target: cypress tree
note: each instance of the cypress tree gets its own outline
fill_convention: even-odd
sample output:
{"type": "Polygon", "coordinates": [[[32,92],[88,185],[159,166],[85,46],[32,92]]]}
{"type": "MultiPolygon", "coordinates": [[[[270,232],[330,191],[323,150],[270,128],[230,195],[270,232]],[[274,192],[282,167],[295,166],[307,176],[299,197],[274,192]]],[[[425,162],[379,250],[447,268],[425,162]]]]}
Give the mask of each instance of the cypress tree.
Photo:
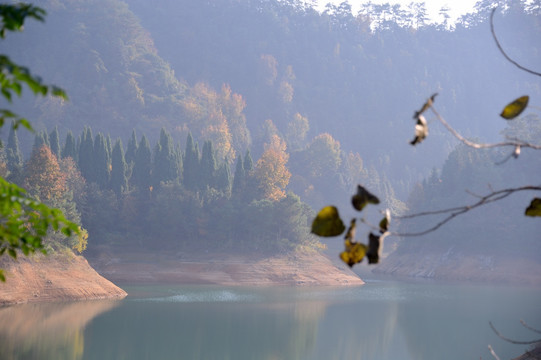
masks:
{"type": "Polygon", "coordinates": [[[203,189],[207,186],[212,187],[216,187],[215,175],[216,169],[216,162],[212,142],[209,140],[203,144],[199,173],[199,180],[200,189],[203,189]]]}
{"type": "Polygon", "coordinates": [[[50,146],[51,151],[57,158],[57,160],[60,160],[61,156],[60,140],[57,126],[56,125],[54,129],[49,136],[50,146]]]}
{"type": "Polygon", "coordinates": [[[94,157],[93,162],[95,181],[102,189],[106,188],[109,183],[109,158],[107,148],[106,139],[102,133],[98,133],[95,138],[94,145],[94,157]]]}
{"type": "Polygon", "coordinates": [[[74,136],[73,135],[71,131],[68,131],[62,152],[61,154],[63,159],[64,158],[70,157],[76,162],[77,160],[77,149],[74,136]]]}
{"type": "Polygon", "coordinates": [[[10,129],[6,151],[6,156],[7,168],[10,173],[8,176],[8,181],[19,183],[21,179],[22,181],[23,160],[22,154],[20,150],[18,138],[15,128],[14,130],[12,125],[10,129]]]}
{"type": "Polygon", "coordinates": [[[151,152],[149,143],[145,135],[143,135],[138,147],[136,154],[134,165],[132,178],[134,183],[140,191],[145,191],[150,189],[151,183],[151,152]]]}
{"type": "Polygon", "coordinates": [[[78,161],[79,169],[84,178],[89,182],[96,182],[93,169],[94,149],[94,143],[93,138],[92,131],[90,127],[85,127],[82,134],[79,149],[78,157],[78,161]]]}
{"type": "Polygon", "coordinates": [[[106,138],[106,147],[109,161],[111,160],[112,156],[112,149],[113,151],[112,141],[110,137],[110,134],[108,134],[106,138]]]}
{"type": "Polygon", "coordinates": [[[125,159],[124,154],[122,143],[119,138],[115,143],[112,153],[111,166],[112,166],[111,173],[111,189],[115,192],[119,197],[126,188],[127,190],[127,180],[126,176],[127,166],[125,159]]]}
{"type": "Polygon", "coordinates": [[[245,172],[243,163],[241,155],[238,155],[237,160],[235,172],[233,181],[232,190],[232,194],[236,195],[241,193],[244,188],[245,182],[245,172]]]}
{"type": "Polygon", "coordinates": [[[249,150],[246,151],[248,152],[246,152],[243,165],[246,175],[253,169],[253,161],[249,150]]]}
{"type": "Polygon", "coordinates": [[[155,148],[153,174],[154,185],[157,186],[162,182],[172,181],[177,179],[178,175],[178,163],[176,159],[171,136],[163,127],[160,133],[160,139],[155,148]]]}
{"type": "Polygon", "coordinates": [[[125,160],[128,165],[134,163],[137,150],[138,146],[135,129],[133,129],[132,132],[131,136],[128,142],[126,151],[125,156],[125,160]]]}
{"type": "Polygon", "coordinates": [[[40,148],[44,145],[48,146],[48,145],[45,139],[46,132],[39,132],[35,134],[34,141],[32,149],[32,153],[39,151],[40,148]]]}
{"type": "Polygon", "coordinates": [[[186,148],[184,155],[183,162],[183,173],[184,185],[186,189],[194,191],[198,189],[199,165],[199,152],[198,147],[196,143],[194,144],[193,138],[190,132],[187,137],[186,148]]]}
{"type": "Polygon", "coordinates": [[[231,190],[231,173],[228,161],[224,161],[224,162],[219,168],[217,171],[216,180],[216,188],[227,194],[229,194],[231,190]]]}

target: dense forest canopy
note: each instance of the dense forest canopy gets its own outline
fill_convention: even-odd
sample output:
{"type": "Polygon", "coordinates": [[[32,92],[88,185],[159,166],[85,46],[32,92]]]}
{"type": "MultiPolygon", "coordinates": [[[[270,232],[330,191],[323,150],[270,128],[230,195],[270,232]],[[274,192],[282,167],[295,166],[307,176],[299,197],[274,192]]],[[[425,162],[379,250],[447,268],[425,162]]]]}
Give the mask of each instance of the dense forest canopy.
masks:
{"type": "MultiPolygon", "coordinates": [[[[498,139],[506,124],[497,120],[498,110],[510,99],[527,92],[535,102],[541,95],[540,81],[512,68],[497,52],[486,21],[494,2],[479,1],[475,13],[462,17],[456,24],[430,24],[423,5],[408,7],[366,5],[355,15],[347,2],[328,6],[322,14],[301,1],[223,0],[209,2],[191,1],[92,0],[83,2],[43,0],[35,3],[48,10],[47,24],[28,24],[24,33],[2,44],[12,57],[67,90],[70,100],[27,97],[15,107],[36,122],[36,127],[49,137],[43,140],[63,167],[73,166],[82,179],[71,193],[91,240],[113,243],[125,237],[125,230],[142,245],[150,237],[173,239],[179,232],[225,246],[238,236],[248,243],[255,238],[283,241],[279,249],[314,241],[301,234],[311,214],[308,205],[316,209],[327,203],[346,204],[356,184],[361,183],[378,195],[395,216],[421,205],[420,180],[426,197],[431,188],[426,184],[437,175],[446,180],[433,194],[447,193],[449,187],[461,192],[470,184],[461,177],[447,175],[452,157],[463,152],[443,128],[431,127],[431,137],[418,148],[410,147],[413,109],[431,93],[439,92],[438,108],[461,133],[489,140],[498,139]],[[275,235],[276,224],[288,223],[282,235],[275,235]],[[244,202],[242,215],[237,207],[235,201],[244,202]],[[260,218],[273,219],[258,227],[260,218]],[[61,164],[66,158],[74,159],[71,165],[61,164]],[[185,214],[168,220],[169,214],[185,214]],[[449,155],[442,170],[438,169],[449,155]]],[[[539,63],[540,7],[538,2],[500,1],[495,23],[503,45],[522,65],[534,67],[539,63]]],[[[19,133],[22,154],[8,170],[23,183],[30,175],[19,165],[39,148],[29,134],[19,133]]],[[[494,170],[477,166],[479,180],[493,182],[494,170]]],[[[515,165],[526,173],[536,172],[527,157],[515,165]]],[[[7,148],[6,161],[14,157],[7,148]]]]}

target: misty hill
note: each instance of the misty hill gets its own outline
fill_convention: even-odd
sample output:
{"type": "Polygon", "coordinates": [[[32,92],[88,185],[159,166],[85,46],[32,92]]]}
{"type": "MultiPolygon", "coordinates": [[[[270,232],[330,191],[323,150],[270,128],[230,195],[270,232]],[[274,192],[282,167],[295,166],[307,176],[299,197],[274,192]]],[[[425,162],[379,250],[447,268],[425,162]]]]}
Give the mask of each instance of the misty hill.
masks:
{"type": "MultiPolygon", "coordinates": [[[[540,80],[514,68],[500,55],[491,37],[487,20],[490,2],[479,3],[479,12],[466,17],[451,31],[442,26],[425,24],[421,13],[417,13],[414,27],[407,13],[396,13],[373,30],[373,21],[388,18],[386,13],[351,14],[346,3],[320,14],[296,1],[222,0],[209,2],[189,1],[90,0],[85,2],[44,0],[37,3],[48,10],[47,24],[28,23],[24,33],[7,39],[2,50],[37,74],[66,89],[71,101],[25,98],[15,110],[34,121],[38,129],[49,133],[57,125],[62,140],[72,130],[81,149],[87,125],[107,143],[112,156],[112,138],[128,143],[132,129],[149,140],[147,155],[155,162],[161,130],[168,132],[178,166],[185,157],[189,132],[200,145],[211,143],[217,167],[232,176],[234,167],[249,149],[256,163],[274,140],[291,177],[285,189],[294,192],[276,201],[257,191],[243,209],[227,210],[232,204],[229,192],[186,188],[184,162],[172,182],[152,182],[152,201],[136,193],[137,184],[128,182],[121,195],[114,194],[109,182],[86,179],[86,201],[79,210],[90,231],[90,242],[116,243],[127,236],[117,218],[123,218],[136,243],[160,233],[159,241],[167,243],[187,227],[194,237],[201,236],[206,244],[212,244],[223,236],[226,249],[240,232],[245,243],[256,249],[261,245],[252,238],[277,240],[268,247],[281,249],[302,244],[311,212],[306,203],[316,209],[329,203],[349,207],[349,193],[360,182],[383,199],[383,203],[397,215],[420,204],[414,193],[408,206],[403,202],[418,182],[443,163],[456,143],[444,129],[430,123],[430,137],[415,149],[407,143],[413,136],[413,112],[433,93],[438,91],[437,105],[442,114],[464,135],[496,140],[506,123],[496,117],[503,105],[525,92],[537,100],[541,94],[540,80]],[[281,243],[274,225],[286,216],[292,240],[281,243]],[[148,216],[174,225],[153,224],[152,228],[137,220],[148,216]],[[168,214],[184,212],[187,216],[179,222],[168,214]],[[234,222],[241,218],[247,231],[239,231],[234,222]]],[[[541,32],[538,7],[525,10],[519,1],[508,1],[506,11],[496,13],[496,29],[504,47],[518,62],[533,68],[540,63],[538,39],[541,32]]],[[[476,178],[465,177],[459,188],[477,189],[476,178]]],[[[20,133],[22,146],[29,158],[32,138],[20,133]]],[[[451,189],[438,187],[428,197],[437,199],[451,189]]]]}

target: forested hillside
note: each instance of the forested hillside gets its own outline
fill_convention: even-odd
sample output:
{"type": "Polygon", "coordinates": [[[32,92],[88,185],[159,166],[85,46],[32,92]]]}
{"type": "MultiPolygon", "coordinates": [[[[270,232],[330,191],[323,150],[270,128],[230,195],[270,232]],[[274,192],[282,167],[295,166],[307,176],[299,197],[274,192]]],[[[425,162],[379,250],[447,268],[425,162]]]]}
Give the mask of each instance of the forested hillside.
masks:
{"type": "MultiPolygon", "coordinates": [[[[177,246],[236,247],[286,249],[316,242],[306,233],[312,210],[332,202],[347,209],[351,192],[359,182],[378,195],[395,216],[428,205],[422,198],[436,199],[450,188],[430,188],[430,179],[420,188],[416,185],[448,159],[440,175],[446,187],[476,189],[447,175],[453,156],[470,157],[443,128],[430,125],[430,137],[418,147],[408,145],[413,135],[413,111],[436,91],[438,110],[463,134],[489,140],[497,139],[506,124],[496,118],[503,104],[527,92],[533,100],[541,98],[540,80],[513,68],[498,51],[491,36],[487,19],[492,2],[479,2],[476,13],[465,16],[456,24],[429,24],[423,6],[406,8],[366,4],[359,14],[353,14],[347,1],[320,14],[301,1],[249,0],[190,1],[44,0],[35,3],[48,11],[46,24],[28,24],[24,33],[4,41],[5,50],[15,60],[68,91],[69,102],[53,98],[23,98],[15,110],[33,120],[41,135],[19,134],[21,150],[14,161],[15,148],[6,147],[8,175],[22,185],[31,180],[32,159],[37,155],[56,160],[72,192],[64,208],[77,204],[72,219],[81,218],[90,235],[90,245],[121,243],[128,240],[149,247],[151,239],[171,246],[180,233],[186,234],[177,246]]],[[[502,2],[496,17],[496,29],[506,50],[519,62],[532,68],[541,62],[537,38],[541,33],[538,5],[512,0],[502,2]]],[[[499,184],[490,171],[480,176],[492,185],[499,184]]]]}

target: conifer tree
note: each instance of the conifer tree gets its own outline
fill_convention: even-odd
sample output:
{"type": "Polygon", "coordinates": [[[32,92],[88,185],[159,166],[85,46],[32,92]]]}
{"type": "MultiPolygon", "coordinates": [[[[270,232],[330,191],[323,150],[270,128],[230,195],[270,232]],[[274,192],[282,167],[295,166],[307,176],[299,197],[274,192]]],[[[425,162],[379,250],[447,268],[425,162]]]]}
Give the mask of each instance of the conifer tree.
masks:
{"type": "Polygon", "coordinates": [[[48,141],[46,141],[45,135],[48,133],[44,132],[39,132],[35,134],[34,141],[32,149],[32,153],[39,150],[43,145],[45,145],[49,148],[48,141]]]}
{"type": "Polygon", "coordinates": [[[247,150],[244,158],[244,162],[243,165],[246,175],[253,169],[253,161],[250,152],[250,150],[247,150]]]}
{"type": "Polygon", "coordinates": [[[128,165],[132,164],[134,163],[137,150],[138,146],[135,129],[133,129],[132,132],[131,136],[128,142],[126,151],[125,156],[125,160],[128,165]]]}
{"type": "Polygon", "coordinates": [[[63,159],[69,157],[71,157],[76,163],[77,159],[77,149],[74,136],[73,135],[71,131],[68,131],[65,141],[63,149],[61,154],[63,159]]]}
{"type": "Polygon", "coordinates": [[[111,187],[114,192],[119,196],[127,189],[127,180],[126,176],[127,166],[125,159],[124,154],[122,143],[119,138],[115,143],[112,153],[111,166],[112,166],[111,173],[111,187]]]}
{"type": "Polygon", "coordinates": [[[153,174],[154,185],[157,186],[162,182],[172,181],[177,179],[178,175],[178,163],[176,159],[171,136],[163,127],[160,133],[160,138],[155,148],[153,174]]]}
{"type": "Polygon", "coordinates": [[[132,178],[134,183],[140,191],[146,191],[150,189],[151,183],[151,152],[149,143],[145,135],[143,134],[137,150],[134,165],[132,178]]]}
{"type": "Polygon", "coordinates": [[[94,145],[94,152],[93,165],[94,169],[95,181],[102,189],[106,188],[109,183],[109,158],[107,148],[106,139],[102,133],[98,133],[95,138],[94,145]]]}
{"type": "Polygon", "coordinates": [[[229,195],[231,191],[231,173],[228,161],[224,161],[217,171],[216,178],[216,189],[221,191],[229,195]]]}
{"type": "Polygon", "coordinates": [[[203,145],[199,173],[199,181],[200,189],[205,189],[206,186],[211,187],[216,187],[215,178],[216,167],[216,163],[212,141],[208,140],[203,145]]]}
{"type": "Polygon", "coordinates": [[[184,185],[186,189],[194,191],[198,189],[199,165],[199,153],[197,143],[194,144],[193,138],[190,132],[187,137],[186,148],[184,155],[183,162],[183,173],[184,185]]]}
{"type": "Polygon", "coordinates": [[[89,182],[95,182],[94,169],[93,170],[94,148],[94,142],[91,127],[85,127],[82,134],[80,142],[78,158],[78,163],[80,171],[84,178],[89,182]]]}
{"type": "Polygon", "coordinates": [[[54,129],[49,136],[50,148],[52,153],[56,156],[59,161],[61,157],[60,141],[59,134],[57,126],[56,125],[54,129]]]}
{"type": "Polygon", "coordinates": [[[19,147],[19,143],[17,134],[15,129],[10,125],[10,129],[6,151],[6,156],[7,168],[10,173],[8,176],[8,181],[18,183],[22,180],[23,160],[22,154],[19,147]]]}
{"type": "Polygon", "coordinates": [[[241,155],[238,155],[236,163],[236,167],[234,176],[233,181],[232,190],[232,194],[236,195],[241,193],[244,188],[245,184],[245,172],[243,162],[241,155]]]}

